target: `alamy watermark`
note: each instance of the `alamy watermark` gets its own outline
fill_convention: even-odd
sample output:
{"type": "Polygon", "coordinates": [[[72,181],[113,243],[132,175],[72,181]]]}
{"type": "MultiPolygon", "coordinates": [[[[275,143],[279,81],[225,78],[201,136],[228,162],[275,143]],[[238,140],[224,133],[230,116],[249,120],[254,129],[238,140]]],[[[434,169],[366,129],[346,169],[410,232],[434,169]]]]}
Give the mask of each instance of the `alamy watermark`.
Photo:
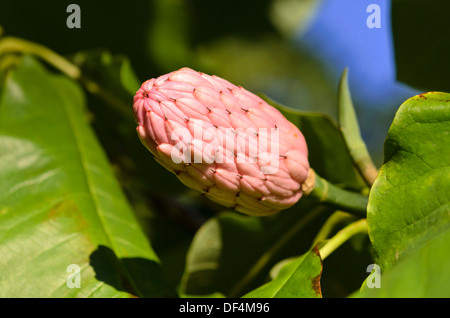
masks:
{"type": "Polygon", "coordinates": [[[366,272],[370,273],[370,274],[366,280],[366,286],[369,288],[381,288],[381,270],[379,266],[375,264],[371,264],[367,267],[366,272]]]}
{"type": "Polygon", "coordinates": [[[366,10],[367,13],[371,13],[367,18],[366,23],[367,27],[371,29],[376,28],[381,28],[381,9],[379,5],[375,4],[369,4],[366,10]]]}
{"type": "Polygon", "coordinates": [[[209,164],[214,163],[258,163],[263,174],[273,174],[277,172],[279,165],[280,156],[279,149],[279,128],[226,128],[216,126],[198,119],[190,119],[188,122],[190,129],[180,126],[174,129],[171,133],[171,140],[177,143],[172,147],[170,157],[175,164],[186,163],[205,163],[209,164]]]}
{"type": "Polygon", "coordinates": [[[70,264],[67,268],[67,272],[72,274],[67,277],[66,284],[68,288],[81,288],[81,269],[79,265],[75,264],[70,264]]]}
{"type": "Polygon", "coordinates": [[[66,22],[67,27],[71,29],[76,28],[81,28],[81,9],[79,5],[75,4],[71,4],[67,6],[66,12],[71,14],[67,17],[66,22]]]}

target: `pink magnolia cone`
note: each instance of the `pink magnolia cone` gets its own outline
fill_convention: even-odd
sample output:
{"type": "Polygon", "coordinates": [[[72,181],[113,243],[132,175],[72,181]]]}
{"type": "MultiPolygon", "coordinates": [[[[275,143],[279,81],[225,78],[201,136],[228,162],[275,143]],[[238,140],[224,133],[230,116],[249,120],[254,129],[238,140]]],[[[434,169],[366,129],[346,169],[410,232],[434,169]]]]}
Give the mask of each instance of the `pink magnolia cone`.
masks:
{"type": "Polygon", "coordinates": [[[199,191],[215,202],[249,215],[268,215],[289,207],[296,203],[302,195],[302,186],[308,175],[309,168],[307,147],[303,134],[276,109],[254,94],[219,77],[208,75],[185,67],[177,71],[144,82],[135,95],[133,107],[139,138],[160,164],[177,176],[179,180],[189,187],[199,191]]]}

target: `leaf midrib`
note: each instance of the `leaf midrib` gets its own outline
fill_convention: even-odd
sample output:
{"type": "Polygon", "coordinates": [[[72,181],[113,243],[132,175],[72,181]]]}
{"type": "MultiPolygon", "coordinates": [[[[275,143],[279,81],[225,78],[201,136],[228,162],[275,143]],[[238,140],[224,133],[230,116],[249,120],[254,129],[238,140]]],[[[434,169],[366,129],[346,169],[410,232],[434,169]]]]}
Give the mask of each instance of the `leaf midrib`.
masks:
{"type": "MultiPolygon", "coordinates": [[[[86,160],[85,149],[82,144],[80,134],[75,123],[74,115],[70,107],[66,102],[66,99],[62,96],[61,91],[55,88],[53,91],[58,94],[58,96],[62,103],[63,107],[76,147],[79,160],[81,165],[88,190],[98,218],[107,239],[109,243],[116,255],[118,250],[113,241],[112,236],[105,221],[104,212],[102,209],[94,190],[93,180],[88,168],[86,160]]],[[[118,256],[116,257],[120,267],[136,293],[137,293],[139,297],[143,297],[143,296],[136,284],[129,274],[125,266],[118,256]]],[[[52,86],[54,86],[54,81],[52,78],[52,86]]]]}

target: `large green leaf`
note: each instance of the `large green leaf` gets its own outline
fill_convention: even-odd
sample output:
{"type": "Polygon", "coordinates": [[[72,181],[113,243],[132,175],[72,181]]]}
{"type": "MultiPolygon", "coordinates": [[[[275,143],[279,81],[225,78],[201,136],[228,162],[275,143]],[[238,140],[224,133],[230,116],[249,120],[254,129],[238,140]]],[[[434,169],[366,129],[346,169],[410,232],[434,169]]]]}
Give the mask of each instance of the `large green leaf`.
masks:
{"type": "Polygon", "coordinates": [[[271,281],[243,296],[247,298],[319,298],[322,296],[320,284],[320,280],[322,271],[322,261],[317,247],[294,260],[283,266],[276,277],[271,281]]]}
{"type": "Polygon", "coordinates": [[[446,230],[450,229],[450,122],[450,94],[446,93],[432,92],[413,97],[402,104],[397,113],[388,134],[385,144],[385,161],[374,184],[370,193],[367,218],[369,233],[377,260],[382,269],[388,269],[399,260],[405,257],[426,242],[446,230]]]}
{"type": "MultiPolygon", "coordinates": [[[[90,50],[76,53],[72,59],[82,71],[85,85],[91,93],[87,95],[89,110],[93,115],[92,125],[98,138],[114,167],[116,172],[145,232],[151,239],[152,245],[165,267],[168,278],[173,284],[178,284],[184,268],[185,254],[193,234],[192,229],[186,227],[184,223],[179,221],[184,215],[188,214],[187,209],[192,208],[184,197],[187,188],[171,173],[161,166],[141,143],[136,132],[136,123],[133,117],[132,106],[133,97],[140,85],[127,57],[102,50],[90,50]]],[[[148,71],[147,77],[157,76],[148,71]]]]}
{"type": "Polygon", "coordinates": [[[157,257],[140,227],[111,169],[107,159],[86,121],[84,110],[84,96],[78,85],[66,78],[51,74],[32,58],[25,57],[18,69],[9,73],[1,92],[0,113],[0,217],[0,296],[5,297],[114,297],[175,295],[166,283],[157,257]],[[71,264],[78,265],[81,270],[81,288],[69,288],[66,282],[70,274],[66,271],[71,264]]]}
{"type": "Polygon", "coordinates": [[[352,295],[354,297],[372,297],[393,298],[397,297],[404,298],[446,298],[450,297],[450,273],[449,269],[450,259],[450,253],[447,251],[450,244],[450,230],[447,231],[432,239],[427,242],[420,248],[415,251],[407,258],[399,262],[396,266],[384,273],[379,278],[372,278],[373,280],[379,279],[379,284],[378,288],[371,284],[370,287],[364,285],[361,292],[357,292],[352,295]]]}

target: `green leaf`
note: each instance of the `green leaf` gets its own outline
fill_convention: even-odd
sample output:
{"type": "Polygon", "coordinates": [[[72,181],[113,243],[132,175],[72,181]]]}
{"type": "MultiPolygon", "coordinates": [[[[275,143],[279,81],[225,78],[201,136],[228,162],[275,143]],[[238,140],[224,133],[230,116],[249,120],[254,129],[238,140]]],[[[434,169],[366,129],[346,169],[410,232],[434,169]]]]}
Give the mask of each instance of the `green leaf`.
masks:
{"type": "Polygon", "coordinates": [[[450,48],[450,38],[445,35],[450,33],[450,24],[447,22],[450,9],[450,2],[446,0],[436,0],[427,2],[425,8],[423,0],[392,0],[392,27],[397,75],[397,79],[405,83],[427,91],[435,90],[450,91],[450,60],[448,57],[448,52],[450,48]]]}
{"type": "Polygon", "coordinates": [[[370,188],[377,175],[377,170],[373,163],[364,141],[361,136],[357,117],[354,108],[348,84],[348,69],[346,68],[342,74],[339,86],[338,103],[338,111],[339,127],[348,150],[351,157],[358,170],[370,188]]]}
{"type": "Polygon", "coordinates": [[[244,295],[244,298],[320,298],[322,295],[320,285],[320,281],[322,270],[322,261],[317,248],[316,248],[311,251],[286,264],[279,272],[276,278],[262,286],[244,295]]]}
{"type": "Polygon", "coordinates": [[[295,207],[267,217],[251,217],[233,212],[224,212],[209,220],[197,231],[187,255],[185,272],[180,289],[182,293],[192,295],[202,295],[219,292],[229,297],[239,297],[263,284],[268,276],[271,268],[279,261],[288,257],[297,256],[309,250],[318,229],[331,210],[314,206],[314,203],[304,199],[295,207]]]}
{"type": "Polygon", "coordinates": [[[385,144],[385,156],[384,163],[370,193],[367,218],[369,233],[377,261],[383,270],[386,270],[421,246],[431,239],[450,228],[450,216],[449,212],[450,190],[450,94],[446,93],[432,92],[410,98],[400,106],[389,131],[385,144]]]}
{"type": "Polygon", "coordinates": [[[133,117],[132,105],[133,97],[140,85],[131,66],[130,60],[126,56],[115,54],[102,50],[90,50],[77,53],[72,59],[82,71],[85,87],[90,88],[89,82],[97,83],[87,96],[89,109],[92,114],[92,126],[114,168],[146,234],[151,238],[152,245],[162,262],[168,278],[172,284],[177,285],[184,269],[185,254],[193,235],[192,231],[186,228],[176,215],[189,204],[183,195],[187,189],[174,175],[159,164],[140,141],[136,132],[136,123],[133,117]],[[168,235],[171,239],[167,240],[168,235]]]}
{"type": "Polygon", "coordinates": [[[352,297],[391,298],[446,298],[450,297],[450,271],[448,270],[450,262],[450,253],[448,253],[448,247],[450,244],[450,231],[447,231],[428,241],[420,248],[407,258],[399,262],[396,266],[377,277],[372,278],[370,285],[364,285],[361,291],[353,294],[352,297]],[[379,288],[375,287],[375,279],[379,279],[379,288]]]}
{"type": "Polygon", "coordinates": [[[67,78],[52,74],[30,57],[24,57],[20,67],[8,75],[1,92],[0,111],[0,215],[0,297],[122,297],[175,295],[166,283],[157,257],[137,222],[131,209],[91,128],[87,125],[84,109],[84,96],[79,86],[67,78]],[[81,288],[69,288],[67,283],[70,273],[66,271],[71,264],[79,265],[81,288]]]}

